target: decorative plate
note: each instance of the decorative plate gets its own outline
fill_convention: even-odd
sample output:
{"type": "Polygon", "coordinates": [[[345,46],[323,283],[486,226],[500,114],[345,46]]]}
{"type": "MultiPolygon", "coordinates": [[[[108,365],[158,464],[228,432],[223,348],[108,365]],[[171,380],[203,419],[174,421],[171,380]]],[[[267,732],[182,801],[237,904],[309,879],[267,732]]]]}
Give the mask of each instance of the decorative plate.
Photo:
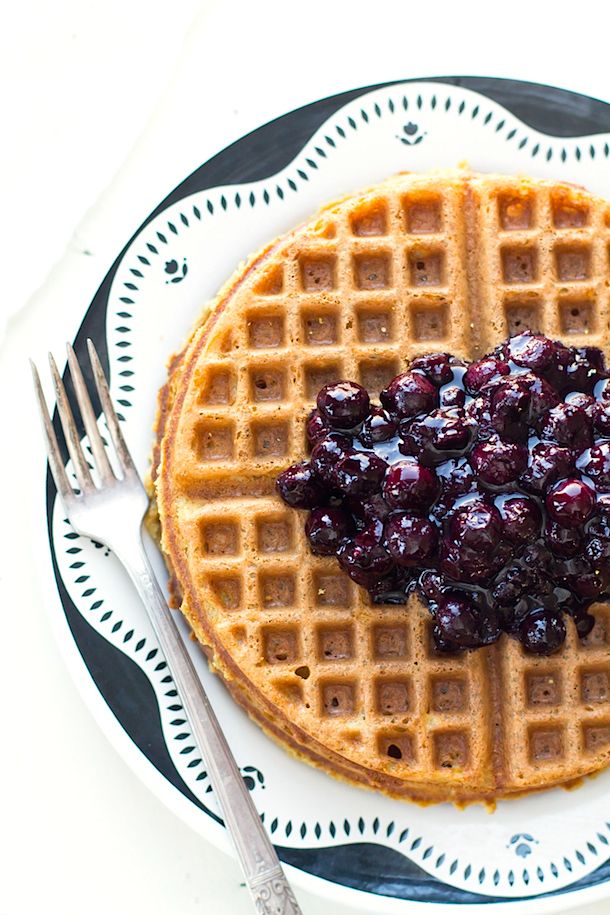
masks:
{"type": "MultiPolygon", "coordinates": [[[[179,347],[202,306],[244,257],[315,210],[320,203],[396,172],[454,166],[465,159],[477,171],[519,172],[576,182],[610,198],[610,104],[540,85],[476,78],[440,78],[359,89],[310,104],[257,129],[204,164],[163,200],[120,253],[84,315],[74,348],[82,355],[86,338],[91,335],[105,364],[128,442],[142,473],[147,469],[156,396],[168,355],[179,347]]],[[[209,672],[199,647],[186,640],[230,741],[249,789],[294,882],[325,896],[380,913],[412,911],[412,903],[426,903],[426,912],[438,912],[457,902],[462,912],[504,904],[502,910],[534,911],[557,912],[580,901],[610,897],[610,770],[569,793],[561,789],[500,804],[492,815],[477,805],[461,811],[447,805],[423,808],[345,785],[291,758],[253,725],[209,672]]],[[[59,599],[51,610],[76,677],[109,736],[156,794],[211,842],[228,844],[203,761],[192,739],[179,698],[144,611],[119,564],[108,550],[77,535],[65,519],[51,479],[47,474],[46,511],[52,574],[59,599]]]]}

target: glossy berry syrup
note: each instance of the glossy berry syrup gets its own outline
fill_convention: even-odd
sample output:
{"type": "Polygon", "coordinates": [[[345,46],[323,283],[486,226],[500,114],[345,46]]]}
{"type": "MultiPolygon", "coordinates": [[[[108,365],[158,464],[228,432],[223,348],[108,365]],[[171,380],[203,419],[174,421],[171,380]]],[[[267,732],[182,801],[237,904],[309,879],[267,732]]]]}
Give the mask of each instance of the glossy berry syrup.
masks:
{"type": "Polygon", "coordinates": [[[527,651],[547,655],[559,649],[566,637],[565,614],[571,615],[581,638],[587,635],[595,622],[587,607],[606,592],[610,576],[610,379],[600,349],[569,347],[528,331],[507,341],[486,357],[470,365],[443,352],[419,358],[380,393],[379,404],[371,403],[368,391],[353,381],[339,381],[322,387],[305,429],[311,449],[310,460],[288,468],[277,478],[277,491],[289,506],[310,510],[305,527],[313,553],[336,556],[343,570],[378,603],[405,603],[410,592],[417,588],[434,617],[434,635],[438,649],[452,651],[492,644],[503,631],[520,640],[527,651]]]}

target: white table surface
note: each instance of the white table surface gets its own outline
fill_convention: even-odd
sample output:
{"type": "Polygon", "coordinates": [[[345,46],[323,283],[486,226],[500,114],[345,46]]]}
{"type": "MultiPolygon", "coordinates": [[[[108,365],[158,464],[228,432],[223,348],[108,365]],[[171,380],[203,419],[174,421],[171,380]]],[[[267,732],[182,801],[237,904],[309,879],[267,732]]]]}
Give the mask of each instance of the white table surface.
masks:
{"type": "MultiPolygon", "coordinates": [[[[0,225],[0,328],[9,321],[0,356],[1,417],[13,431],[0,445],[4,517],[0,530],[0,708],[4,739],[0,756],[0,915],[108,913],[246,915],[252,911],[235,862],[203,841],[162,806],[135,777],[101,734],[69,677],[54,642],[35,579],[36,549],[27,550],[30,501],[40,498],[40,448],[25,362],[26,354],[41,360],[48,347],[58,352],[73,322],[88,302],[121,245],[164,194],[214,152],[262,122],[316,98],[356,86],[403,77],[464,73],[538,80],[610,99],[610,71],[606,66],[608,13],[594,0],[572,3],[513,0],[501,10],[487,2],[375,2],[312,0],[302,4],[265,0],[257,3],[137,0],[54,0],[22,0],[4,14],[0,43],[0,82],[4,131],[0,154],[2,202],[0,225]]],[[[304,915],[323,915],[329,905],[300,893],[304,915]]],[[[579,908],[581,915],[609,913],[610,902],[579,908]]],[[[333,906],[335,915],[364,911],[333,906]]]]}

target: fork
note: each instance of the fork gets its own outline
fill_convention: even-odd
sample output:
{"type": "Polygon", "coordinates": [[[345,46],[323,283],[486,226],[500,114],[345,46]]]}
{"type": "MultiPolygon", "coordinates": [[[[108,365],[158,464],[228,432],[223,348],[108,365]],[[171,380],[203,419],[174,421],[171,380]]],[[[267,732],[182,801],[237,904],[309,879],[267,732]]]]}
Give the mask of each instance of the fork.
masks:
{"type": "Polygon", "coordinates": [[[75,531],[111,548],[129,575],[147,611],[208,771],[211,783],[236,850],[257,912],[261,915],[301,915],[301,911],[235,761],[229,746],[177,628],[144,548],[142,537],[142,523],[149,504],[149,499],[126,444],[113,406],[104,372],[92,341],[88,338],[87,345],[95,385],[115,453],[118,474],[113,468],[99,430],[88,390],[73,348],[67,344],[67,358],[76,398],[90,446],[97,482],[92,477],[63,382],[51,353],[49,359],[59,417],[78,485],[75,492],[68,478],[36,366],[31,364],[51,472],[69,520],[75,531]]]}

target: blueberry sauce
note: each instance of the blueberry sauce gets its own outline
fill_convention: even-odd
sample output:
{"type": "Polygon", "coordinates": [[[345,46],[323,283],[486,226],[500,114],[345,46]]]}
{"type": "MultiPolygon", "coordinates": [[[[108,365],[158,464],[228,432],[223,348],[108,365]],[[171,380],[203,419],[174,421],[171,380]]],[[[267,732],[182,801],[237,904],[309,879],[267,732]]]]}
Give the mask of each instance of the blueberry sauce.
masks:
{"type": "Polygon", "coordinates": [[[305,528],[313,553],[336,556],[344,571],[378,603],[404,604],[415,588],[428,605],[434,621],[434,637],[439,650],[455,651],[491,645],[504,632],[520,640],[527,652],[548,655],[558,650],[566,638],[565,613],[571,616],[582,639],[595,624],[587,608],[607,590],[610,580],[610,380],[602,352],[594,347],[574,348],[527,331],[507,341],[481,360],[468,364],[444,352],[418,358],[380,393],[380,404],[371,403],[368,391],[352,380],[327,384],[318,394],[317,407],[307,419],[306,434],[311,450],[310,460],[289,467],[277,478],[278,493],[290,507],[310,510],[305,528]]]}

